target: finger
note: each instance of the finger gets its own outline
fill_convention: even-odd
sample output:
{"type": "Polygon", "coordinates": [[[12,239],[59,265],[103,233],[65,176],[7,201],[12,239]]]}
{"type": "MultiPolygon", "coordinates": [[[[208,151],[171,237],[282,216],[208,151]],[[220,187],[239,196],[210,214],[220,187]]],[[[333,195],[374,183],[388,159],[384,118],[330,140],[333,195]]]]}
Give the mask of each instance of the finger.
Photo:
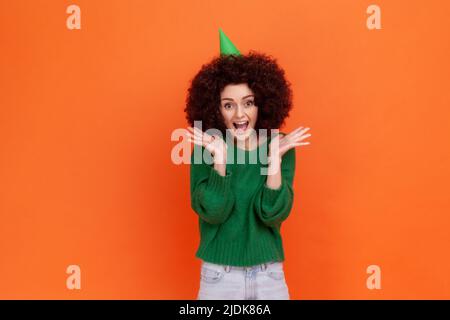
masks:
{"type": "Polygon", "coordinates": [[[289,139],[298,135],[299,134],[301,134],[301,132],[304,132],[310,129],[308,128],[305,129],[304,127],[299,127],[295,129],[294,130],[284,137],[282,138],[286,138],[289,139]]]}
{"type": "Polygon", "coordinates": [[[203,136],[203,131],[202,131],[198,128],[197,127],[193,127],[193,133],[196,135],[203,136]]]}
{"type": "Polygon", "coordinates": [[[210,136],[209,134],[203,131],[197,127],[194,127],[194,133],[196,133],[203,136],[206,135],[206,136],[210,136]]]}
{"type": "Polygon", "coordinates": [[[295,133],[305,128],[306,127],[301,126],[292,131],[294,133],[295,133]]]}
{"type": "Polygon", "coordinates": [[[191,138],[193,140],[195,140],[202,141],[202,137],[196,134],[190,133],[189,132],[188,137],[191,138]]]}
{"type": "Polygon", "coordinates": [[[281,138],[288,138],[294,135],[298,130],[302,128],[302,127],[295,129],[283,137],[281,138]]]}
{"type": "Polygon", "coordinates": [[[191,143],[193,143],[200,146],[206,147],[207,143],[204,142],[198,139],[193,139],[189,138],[188,141],[191,143]]]}
{"type": "Polygon", "coordinates": [[[283,154],[289,150],[294,148],[298,146],[304,145],[308,145],[311,143],[309,142],[297,142],[295,143],[291,143],[286,146],[286,150],[284,151],[283,149],[283,154]]]}
{"type": "Polygon", "coordinates": [[[194,143],[194,144],[202,146],[202,143],[199,141],[189,138],[188,140],[190,143],[194,143]]]}
{"type": "Polygon", "coordinates": [[[193,140],[196,140],[201,141],[201,137],[200,137],[189,132],[187,133],[187,137],[193,140]]]}
{"type": "Polygon", "coordinates": [[[305,134],[307,135],[303,135],[296,138],[295,141],[300,141],[305,139],[311,136],[313,134],[305,134]]]}
{"type": "Polygon", "coordinates": [[[302,129],[304,130],[299,131],[303,134],[309,130],[311,129],[308,127],[306,128],[302,129]]]}
{"type": "Polygon", "coordinates": [[[203,141],[208,142],[208,143],[212,141],[211,136],[206,133],[202,132],[202,131],[198,129],[194,131],[195,136],[199,139],[203,141]]]}
{"type": "Polygon", "coordinates": [[[201,133],[201,130],[197,129],[199,128],[189,126],[187,129],[188,129],[188,131],[194,134],[201,133]]]}
{"type": "MultiPolygon", "coordinates": [[[[302,130],[305,130],[305,127],[301,126],[293,130],[290,134],[290,135],[294,135],[302,130]]],[[[309,129],[308,127],[307,129],[309,129]]]]}
{"type": "Polygon", "coordinates": [[[205,132],[204,132],[198,128],[194,127],[195,133],[203,139],[201,140],[204,140],[209,143],[213,141],[214,139],[211,135],[205,132]]]}
{"type": "Polygon", "coordinates": [[[291,139],[294,140],[298,140],[300,138],[305,138],[310,136],[313,134],[307,133],[309,134],[304,134],[304,132],[298,132],[298,133],[292,136],[291,139]]]}
{"type": "Polygon", "coordinates": [[[203,131],[196,127],[193,128],[194,131],[193,131],[195,135],[197,135],[203,137],[203,136],[205,133],[203,131]]]}
{"type": "Polygon", "coordinates": [[[202,143],[202,141],[194,137],[194,138],[192,137],[190,137],[188,138],[189,142],[192,142],[197,144],[198,143],[202,143]]]}
{"type": "Polygon", "coordinates": [[[309,128],[304,128],[302,129],[297,131],[292,135],[294,136],[301,135],[308,131],[309,130],[311,129],[309,128]]]}
{"type": "Polygon", "coordinates": [[[311,143],[309,142],[297,142],[299,143],[294,143],[294,146],[308,145],[311,143]]]}

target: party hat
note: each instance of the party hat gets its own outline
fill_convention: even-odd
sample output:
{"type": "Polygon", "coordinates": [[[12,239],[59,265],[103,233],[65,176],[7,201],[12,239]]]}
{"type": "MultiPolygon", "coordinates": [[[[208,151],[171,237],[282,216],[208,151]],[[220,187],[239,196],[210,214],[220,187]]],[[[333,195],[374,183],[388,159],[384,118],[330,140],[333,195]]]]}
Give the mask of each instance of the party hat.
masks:
{"type": "Polygon", "coordinates": [[[237,48],[235,46],[220,28],[219,27],[220,47],[220,51],[221,55],[230,55],[232,54],[237,55],[241,55],[241,54],[237,48]]]}

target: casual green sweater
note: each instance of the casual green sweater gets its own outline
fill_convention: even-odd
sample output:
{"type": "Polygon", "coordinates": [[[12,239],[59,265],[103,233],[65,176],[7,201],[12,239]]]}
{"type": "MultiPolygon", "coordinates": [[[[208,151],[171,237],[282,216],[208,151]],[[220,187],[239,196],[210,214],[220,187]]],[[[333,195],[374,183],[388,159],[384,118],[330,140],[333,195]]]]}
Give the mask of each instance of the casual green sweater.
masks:
{"type": "Polygon", "coordinates": [[[239,266],[250,266],[271,261],[284,261],[284,253],[280,231],[281,224],[288,216],[292,208],[294,193],[292,185],[295,171],[295,148],[289,149],[282,158],[281,167],[282,182],[278,189],[271,189],[266,184],[267,174],[261,174],[261,168],[267,168],[267,152],[260,153],[259,149],[263,147],[266,152],[270,141],[270,137],[255,150],[247,151],[239,148],[233,143],[228,143],[226,175],[222,177],[214,168],[212,155],[204,147],[195,145],[191,158],[190,182],[191,200],[191,207],[199,215],[200,243],[195,256],[208,262],[224,265],[239,266]],[[200,155],[200,163],[195,165],[194,161],[196,152],[200,155]],[[241,156],[245,156],[245,164],[237,163],[241,156]]]}

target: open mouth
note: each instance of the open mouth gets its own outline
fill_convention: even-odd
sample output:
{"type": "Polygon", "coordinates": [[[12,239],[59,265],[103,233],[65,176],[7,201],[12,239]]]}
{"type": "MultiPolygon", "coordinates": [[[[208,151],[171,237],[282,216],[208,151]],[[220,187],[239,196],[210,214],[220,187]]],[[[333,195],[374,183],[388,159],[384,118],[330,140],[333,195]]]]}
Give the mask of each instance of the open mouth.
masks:
{"type": "Polygon", "coordinates": [[[233,122],[233,126],[236,128],[238,133],[240,132],[244,132],[248,127],[249,123],[248,121],[245,121],[241,122],[233,122]]]}

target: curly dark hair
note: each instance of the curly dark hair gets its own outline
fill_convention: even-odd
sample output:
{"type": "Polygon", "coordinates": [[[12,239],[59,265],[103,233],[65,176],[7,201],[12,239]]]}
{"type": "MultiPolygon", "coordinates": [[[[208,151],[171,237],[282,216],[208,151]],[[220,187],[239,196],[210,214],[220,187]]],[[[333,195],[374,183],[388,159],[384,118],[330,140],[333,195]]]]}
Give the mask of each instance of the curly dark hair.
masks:
{"type": "Polygon", "coordinates": [[[278,66],[276,59],[266,54],[251,51],[246,55],[221,55],[214,58],[207,64],[203,65],[197,75],[192,79],[187,98],[185,111],[188,123],[193,127],[194,121],[202,121],[202,131],[215,128],[221,131],[224,137],[226,130],[224,120],[220,111],[220,94],[226,85],[246,83],[255,95],[255,104],[258,108],[258,116],[255,126],[256,134],[261,129],[267,129],[269,133],[271,129],[280,129],[292,108],[292,94],[291,85],[285,78],[285,71],[278,66]]]}

